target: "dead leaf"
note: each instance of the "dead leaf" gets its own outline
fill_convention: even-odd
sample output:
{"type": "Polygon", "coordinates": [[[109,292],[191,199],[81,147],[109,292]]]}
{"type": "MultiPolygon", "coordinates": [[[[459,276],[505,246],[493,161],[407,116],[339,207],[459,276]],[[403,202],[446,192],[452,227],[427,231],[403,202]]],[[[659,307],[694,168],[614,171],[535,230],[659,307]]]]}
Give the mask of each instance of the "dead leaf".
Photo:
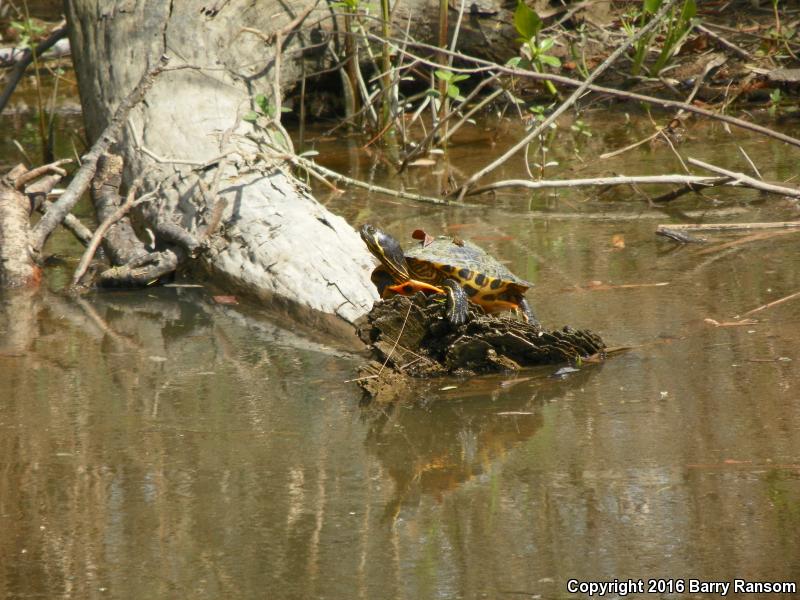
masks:
{"type": "Polygon", "coordinates": [[[620,234],[616,234],[612,236],[612,244],[613,248],[622,249],[626,247],[624,235],[620,234]]]}
{"type": "Polygon", "coordinates": [[[232,295],[213,295],[213,300],[218,304],[230,305],[234,305],[238,304],[237,297],[232,295]]]}
{"type": "Polygon", "coordinates": [[[412,232],[412,238],[418,240],[422,242],[422,246],[425,247],[429,245],[434,241],[434,237],[429,235],[428,233],[421,229],[417,229],[412,232]]]}

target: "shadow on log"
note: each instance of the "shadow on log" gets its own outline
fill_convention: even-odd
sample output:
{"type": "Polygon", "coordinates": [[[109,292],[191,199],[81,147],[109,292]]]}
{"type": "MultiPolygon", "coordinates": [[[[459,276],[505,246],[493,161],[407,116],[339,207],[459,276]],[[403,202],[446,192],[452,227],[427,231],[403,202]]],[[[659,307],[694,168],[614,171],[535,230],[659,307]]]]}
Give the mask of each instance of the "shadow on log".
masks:
{"type": "Polygon", "coordinates": [[[547,331],[536,325],[520,321],[508,316],[485,315],[473,309],[464,325],[454,326],[446,319],[444,303],[435,298],[428,298],[419,293],[412,297],[396,296],[386,301],[376,303],[359,330],[360,339],[370,346],[373,360],[360,368],[357,382],[369,397],[385,402],[399,400],[408,394],[409,377],[433,377],[447,375],[467,375],[515,370],[538,365],[574,362],[593,357],[602,358],[606,345],[598,335],[588,330],[576,330],[566,326],[560,330],[547,331]]]}

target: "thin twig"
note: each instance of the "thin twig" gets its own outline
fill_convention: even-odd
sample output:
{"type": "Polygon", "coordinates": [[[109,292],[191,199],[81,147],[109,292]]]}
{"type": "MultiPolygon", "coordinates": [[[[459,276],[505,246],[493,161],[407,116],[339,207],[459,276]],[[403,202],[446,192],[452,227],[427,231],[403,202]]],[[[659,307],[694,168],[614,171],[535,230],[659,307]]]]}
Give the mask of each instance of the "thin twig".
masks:
{"type": "Polygon", "coordinates": [[[410,316],[410,312],[413,306],[413,302],[409,302],[409,305],[400,330],[392,348],[381,367],[377,375],[379,378],[382,373],[385,367],[388,363],[395,351],[398,345],[403,333],[409,317],[410,316]]]}
{"type": "Polygon", "coordinates": [[[745,150],[741,146],[737,146],[743,155],[758,178],[760,180],[764,180],[760,172],[745,150]]]}
{"type": "Polygon", "coordinates": [[[763,182],[742,173],[730,171],[714,165],[709,164],[693,158],[688,158],[689,163],[715,173],[733,178],[735,181],[728,185],[735,185],[739,184],[758,189],[766,192],[783,195],[795,198],[800,198],[800,190],[763,182]]]}
{"type": "MultiPolygon", "coordinates": [[[[800,147],[800,139],[785,134],[750,122],[679,101],[659,98],[633,92],[591,84],[586,90],[631,101],[647,103],[669,109],[680,109],[770,137],[796,147],[800,147]]],[[[462,68],[454,67],[450,69],[455,73],[475,74],[493,71],[518,77],[543,81],[547,81],[571,87],[583,86],[584,82],[564,76],[498,65],[489,61],[455,52],[456,57],[481,66],[474,68],[462,68]]],[[[410,41],[408,45],[431,51],[450,52],[422,42],[410,41]]],[[[412,53],[405,52],[411,57],[426,65],[438,68],[438,64],[412,53]]],[[[370,34],[370,39],[382,39],[370,34]]],[[[394,42],[400,43],[399,39],[394,42]]]]}
{"type": "MultiPolygon", "coordinates": [[[[384,194],[391,196],[422,202],[439,205],[447,205],[452,203],[445,200],[433,197],[396,190],[363,182],[343,175],[297,155],[286,154],[282,152],[276,147],[270,146],[271,151],[279,153],[277,156],[289,162],[295,166],[315,172],[322,176],[373,192],[384,194]]],[[[472,205],[462,203],[458,206],[470,206],[472,205]]]]}
{"type": "Polygon", "coordinates": [[[148,194],[138,199],[134,196],[138,190],[138,183],[134,183],[129,192],[125,202],[113,213],[96,229],[88,246],[85,251],[73,276],[72,285],[76,286],[84,275],[95,253],[107,231],[136,205],[150,198],[153,194],[148,194]]]}
{"type": "Polygon", "coordinates": [[[469,188],[486,175],[494,170],[508,160],[537,137],[547,128],[563,113],[575,103],[588,89],[592,81],[596,79],[636,42],[660,24],[662,20],[675,4],[677,0],[667,0],[653,17],[651,21],[617,48],[601,65],[597,67],[585,81],[555,110],[535,127],[528,134],[506,151],[503,155],[475,173],[465,181],[458,192],[458,199],[462,200],[469,188]]]}
{"type": "Polygon", "coordinates": [[[67,35],[67,27],[66,22],[61,22],[51,33],[48,38],[36,46],[35,49],[27,48],[23,51],[21,58],[17,61],[5,87],[0,95],[0,114],[7,104],[14,90],[21,79],[25,71],[34,59],[34,56],[40,56],[67,35]]]}
{"type": "Polygon", "coordinates": [[[747,61],[751,61],[755,60],[751,54],[728,40],[699,23],[694,24],[695,29],[707,35],[726,48],[747,61]]]}
{"type": "MultiPolygon", "coordinates": [[[[47,239],[78,201],[90,184],[96,170],[98,158],[105,152],[121,133],[130,110],[143,99],[155,80],[167,67],[168,57],[162,56],[158,64],[143,75],[139,82],[127,96],[120,103],[109,123],[87,154],[83,157],[81,166],[64,193],[49,209],[33,229],[31,233],[31,245],[34,252],[40,253],[47,239]]],[[[169,69],[193,68],[188,64],[169,69]]]]}

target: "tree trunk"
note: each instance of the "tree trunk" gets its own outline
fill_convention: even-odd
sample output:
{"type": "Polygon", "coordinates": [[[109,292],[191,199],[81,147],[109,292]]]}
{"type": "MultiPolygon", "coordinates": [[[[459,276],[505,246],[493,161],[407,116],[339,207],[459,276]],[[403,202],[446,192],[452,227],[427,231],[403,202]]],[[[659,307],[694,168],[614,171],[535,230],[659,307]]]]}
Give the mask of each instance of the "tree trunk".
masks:
{"type": "MultiPolygon", "coordinates": [[[[161,73],[143,101],[132,110],[126,130],[115,149],[125,159],[127,181],[144,176],[146,189],[160,188],[157,201],[146,204],[137,216],[156,233],[164,223],[179,225],[209,246],[197,259],[216,282],[230,289],[256,296],[291,311],[303,307],[353,322],[370,308],[377,294],[368,277],[373,261],[356,233],[347,223],[314,200],[307,187],[294,177],[272,141],[281,139],[278,127],[257,128],[240,118],[253,107],[252,98],[259,93],[272,97],[276,43],[265,43],[266,36],[287,25],[300,11],[289,13],[291,4],[270,0],[188,0],[159,2],[143,0],[64,0],[88,137],[94,141],[109,121],[115,108],[162,55],[170,56],[169,66],[193,66],[161,73]],[[259,36],[242,28],[261,31],[259,36]],[[216,217],[223,206],[221,223],[216,217]]],[[[281,81],[291,81],[299,70],[297,54],[287,52],[298,42],[288,39],[283,48],[281,81]]]]}

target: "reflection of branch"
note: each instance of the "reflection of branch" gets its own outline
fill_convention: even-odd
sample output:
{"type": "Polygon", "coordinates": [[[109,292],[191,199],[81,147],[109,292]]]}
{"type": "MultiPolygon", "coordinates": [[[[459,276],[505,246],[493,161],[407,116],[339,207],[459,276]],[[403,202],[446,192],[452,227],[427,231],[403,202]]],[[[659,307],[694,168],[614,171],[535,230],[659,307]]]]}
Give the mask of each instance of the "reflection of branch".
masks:
{"type": "Polygon", "coordinates": [[[799,291],[774,301],[768,303],[748,311],[744,313],[741,317],[747,317],[762,310],[776,306],[784,303],[797,297],[800,297],[800,291],[799,291]]]}
{"type": "Polygon", "coordinates": [[[126,346],[134,348],[141,349],[141,345],[129,338],[118,333],[111,327],[107,323],[99,314],[89,302],[81,298],[77,298],[76,302],[83,310],[92,322],[102,331],[106,334],[114,341],[126,346]]]}
{"type": "Polygon", "coordinates": [[[781,222],[749,223],[736,223],[680,224],[658,225],[658,230],[667,229],[689,231],[709,231],[713,230],[722,231],[742,231],[753,230],[776,229],[787,229],[800,227],[800,221],[783,221],[781,222]]]}

